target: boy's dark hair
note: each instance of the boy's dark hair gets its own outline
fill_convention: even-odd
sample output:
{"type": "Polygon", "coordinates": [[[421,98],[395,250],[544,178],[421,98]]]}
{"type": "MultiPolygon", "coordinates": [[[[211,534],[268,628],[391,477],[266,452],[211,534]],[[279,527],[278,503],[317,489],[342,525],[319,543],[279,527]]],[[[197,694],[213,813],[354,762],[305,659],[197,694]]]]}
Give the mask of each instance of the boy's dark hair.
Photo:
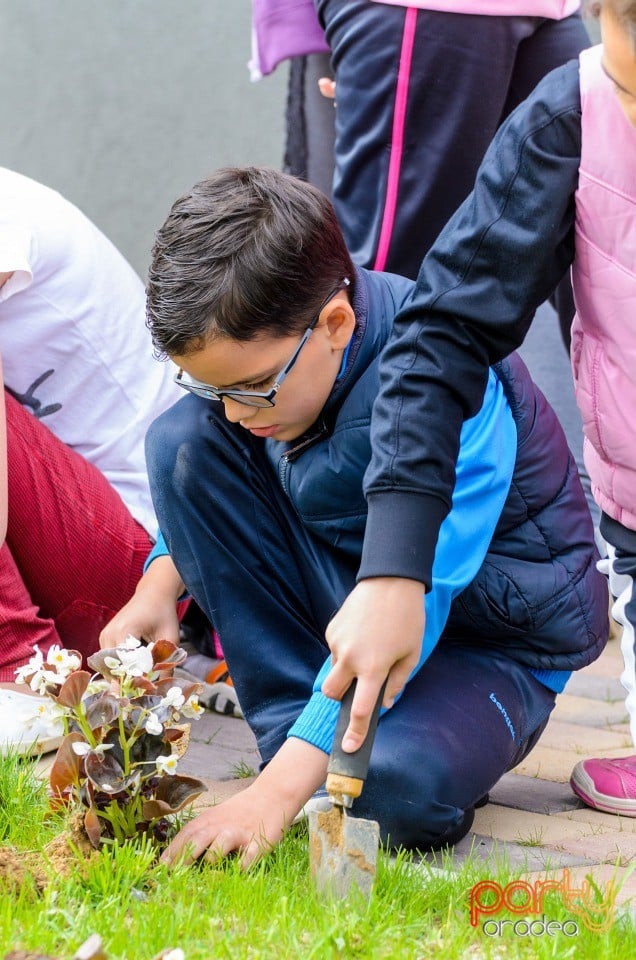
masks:
{"type": "Polygon", "coordinates": [[[353,280],[353,266],[331,203],[320,191],[305,182],[270,168],[220,168],[175,202],[154,243],[147,286],[147,321],[157,353],[167,355],[184,355],[197,351],[212,337],[226,337],[246,342],[263,334],[284,336],[304,330],[314,318],[323,300],[346,276],[353,280]]]}

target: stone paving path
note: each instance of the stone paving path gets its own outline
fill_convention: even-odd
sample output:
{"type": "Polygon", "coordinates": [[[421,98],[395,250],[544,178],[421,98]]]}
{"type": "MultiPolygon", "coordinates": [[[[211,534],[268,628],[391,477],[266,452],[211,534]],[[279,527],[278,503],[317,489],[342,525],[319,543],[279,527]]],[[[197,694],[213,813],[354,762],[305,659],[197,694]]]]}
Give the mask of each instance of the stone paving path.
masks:
{"type": "MultiPolygon", "coordinates": [[[[624,704],[624,692],[618,679],[622,669],[619,641],[613,638],[600,660],[574,675],[558,701],[544,736],[526,760],[511,773],[505,775],[491,792],[489,804],[476,812],[473,830],[455,849],[454,858],[458,864],[468,855],[483,857],[485,877],[488,862],[507,862],[514,867],[522,866],[530,880],[547,874],[561,877],[564,867],[569,869],[573,887],[589,874],[601,885],[611,879],[623,884],[618,899],[621,903],[636,897],[636,874],[630,875],[630,864],[636,861],[636,819],[608,815],[588,809],[572,794],[568,782],[572,766],[586,756],[624,756],[633,753],[624,704]]],[[[190,748],[179,769],[207,780],[210,790],[203,803],[218,802],[246,786],[258,767],[259,758],[254,738],[245,722],[208,713],[192,727],[190,748]]]]}

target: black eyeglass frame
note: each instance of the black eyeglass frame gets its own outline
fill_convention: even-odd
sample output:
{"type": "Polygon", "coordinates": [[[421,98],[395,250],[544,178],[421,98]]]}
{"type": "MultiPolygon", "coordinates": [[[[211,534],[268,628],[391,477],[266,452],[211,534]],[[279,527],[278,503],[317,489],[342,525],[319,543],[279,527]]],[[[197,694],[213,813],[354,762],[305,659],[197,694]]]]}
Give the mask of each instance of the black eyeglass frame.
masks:
{"type": "Polygon", "coordinates": [[[315,318],[305,331],[291,358],[277,375],[273,385],[268,391],[263,392],[244,390],[222,390],[191,377],[186,382],[183,378],[184,369],[180,367],[173,379],[182,388],[204,399],[220,401],[227,397],[245,405],[264,408],[275,406],[275,398],[282,384],[295,365],[303,348],[317,324],[323,309],[340,291],[349,287],[351,281],[347,278],[343,278],[336,288],[331,291],[320,306],[315,318]]]}

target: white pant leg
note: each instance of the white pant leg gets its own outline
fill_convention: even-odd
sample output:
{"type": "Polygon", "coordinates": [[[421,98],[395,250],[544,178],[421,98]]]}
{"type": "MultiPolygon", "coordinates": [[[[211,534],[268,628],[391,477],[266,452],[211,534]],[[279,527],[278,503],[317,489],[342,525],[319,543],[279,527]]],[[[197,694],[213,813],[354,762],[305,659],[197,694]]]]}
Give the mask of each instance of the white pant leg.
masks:
{"type": "Polygon", "coordinates": [[[636,745],[636,659],[635,646],[636,638],[633,611],[636,606],[636,595],[634,591],[634,577],[625,573],[617,573],[615,569],[616,555],[615,547],[607,542],[608,557],[597,564],[599,570],[609,576],[610,591],[615,599],[611,609],[611,615],[622,628],[621,650],[624,662],[624,668],[620,678],[622,684],[627,691],[626,704],[630,725],[630,730],[634,744],[636,745]],[[630,604],[632,614],[631,619],[627,609],[630,604]]]}

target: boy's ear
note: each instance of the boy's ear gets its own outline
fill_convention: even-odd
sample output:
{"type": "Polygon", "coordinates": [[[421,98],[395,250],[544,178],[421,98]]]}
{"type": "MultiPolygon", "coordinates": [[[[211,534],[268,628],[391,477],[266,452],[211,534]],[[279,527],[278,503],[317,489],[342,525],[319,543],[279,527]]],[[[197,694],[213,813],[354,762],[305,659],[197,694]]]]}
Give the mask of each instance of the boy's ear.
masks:
{"type": "Polygon", "coordinates": [[[349,343],[355,327],[355,315],[348,300],[335,298],[324,307],[319,326],[323,326],[333,349],[343,349],[349,343]]]}

